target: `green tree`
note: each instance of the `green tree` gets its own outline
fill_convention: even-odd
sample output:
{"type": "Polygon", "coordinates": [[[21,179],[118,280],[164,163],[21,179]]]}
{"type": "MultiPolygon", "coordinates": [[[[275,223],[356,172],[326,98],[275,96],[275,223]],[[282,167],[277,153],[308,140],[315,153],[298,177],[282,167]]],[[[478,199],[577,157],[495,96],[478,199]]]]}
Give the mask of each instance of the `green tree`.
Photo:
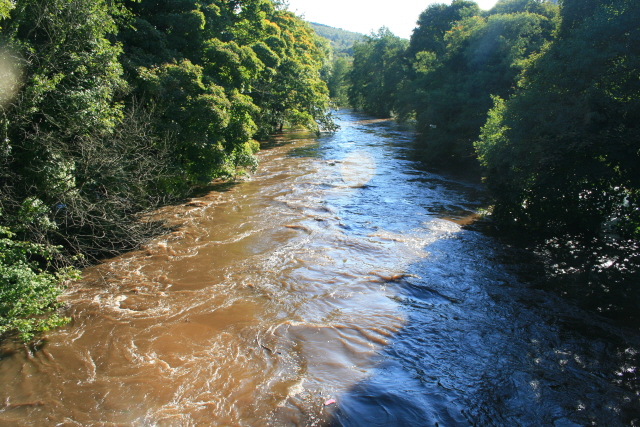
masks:
{"type": "MultiPolygon", "coordinates": [[[[1,165],[4,171],[0,176],[0,206],[6,214],[6,221],[19,221],[18,213],[26,200],[36,200],[48,207],[61,204],[63,199],[79,197],[76,162],[68,154],[76,152],[78,141],[91,135],[102,137],[111,134],[123,117],[123,105],[114,99],[127,89],[118,60],[121,48],[108,39],[116,30],[109,5],[101,1],[75,0],[26,0],[16,4],[10,18],[3,21],[2,33],[21,73],[20,79],[23,84],[13,101],[2,107],[0,134],[3,145],[1,165]]],[[[29,232],[36,241],[45,241],[53,229],[42,229],[39,222],[28,224],[29,232]]],[[[53,210],[47,209],[42,215],[53,215],[53,210]]],[[[64,236],[65,230],[57,230],[64,236]]]]}
{"type": "Polygon", "coordinates": [[[480,10],[476,2],[465,0],[454,0],[451,5],[441,4],[433,4],[420,14],[417,25],[412,34],[407,52],[408,58],[413,58],[420,52],[431,52],[439,56],[443,55],[446,50],[445,35],[456,23],[456,22],[468,17],[480,14],[480,10]]]}
{"type": "Polygon", "coordinates": [[[640,25],[640,3],[628,0],[591,2],[583,8],[581,3],[566,0],[562,11],[563,19],[567,16],[558,40],[531,60],[520,80],[517,95],[504,100],[498,98],[476,146],[487,177],[487,183],[496,197],[495,217],[506,223],[515,223],[555,233],[599,233],[605,224],[624,236],[637,237],[640,230],[640,208],[639,203],[640,175],[637,168],[640,146],[638,129],[640,105],[640,25]]]}
{"type": "Polygon", "coordinates": [[[334,125],[329,114],[329,94],[325,82],[321,79],[320,72],[325,63],[324,59],[330,52],[330,47],[327,42],[316,35],[310,26],[290,12],[276,9],[270,21],[275,33],[267,38],[262,45],[254,45],[254,51],[260,46],[260,57],[266,57],[266,67],[250,95],[260,110],[257,121],[260,137],[286,126],[301,126],[314,130],[334,130],[334,125]]]}
{"type": "Polygon", "coordinates": [[[381,28],[378,33],[367,36],[363,42],[354,44],[354,56],[353,67],[349,77],[351,85],[348,91],[349,100],[351,105],[373,115],[381,117],[389,117],[394,110],[397,96],[405,75],[404,55],[409,42],[396,36],[386,28],[381,28]]]}
{"type": "Polygon", "coordinates": [[[57,300],[63,289],[63,283],[67,280],[77,277],[77,271],[68,268],[60,270],[56,273],[51,273],[42,268],[34,258],[39,258],[45,263],[57,249],[38,244],[16,240],[15,234],[5,227],[0,226],[0,336],[15,331],[24,341],[32,339],[35,333],[41,332],[67,323],[69,319],[60,315],[57,310],[61,305],[57,300]]]}
{"type": "Polygon", "coordinates": [[[134,95],[157,108],[162,117],[159,133],[173,140],[176,160],[186,172],[187,177],[191,182],[205,183],[218,176],[234,176],[238,167],[256,167],[254,137],[263,137],[286,125],[317,129],[319,123],[330,127],[327,87],[318,75],[328,49],[298,17],[279,9],[270,0],[206,1],[185,0],[181,2],[143,0],[128,5],[131,15],[122,21],[121,39],[125,47],[125,62],[129,80],[135,89],[134,95]]]}
{"type": "Polygon", "coordinates": [[[421,16],[420,25],[414,32],[417,41],[412,41],[412,52],[423,46],[430,50],[419,50],[410,59],[412,64],[410,76],[400,97],[399,110],[401,118],[415,116],[420,137],[418,144],[427,160],[436,162],[475,164],[475,154],[473,145],[492,105],[491,96],[496,95],[504,97],[512,93],[517,76],[529,56],[539,51],[546,42],[552,38],[556,23],[556,8],[546,4],[542,10],[544,15],[527,11],[536,1],[507,0],[498,3],[494,9],[484,16],[478,13],[477,5],[462,1],[455,2],[450,6],[433,6],[421,16]],[[451,17],[462,17],[458,22],[446,21],[451,17]],[[494,13],[502,10],[510,13],[494,13]]]}
{"type": "Polygon", "coordinates": [[[8,17],[9,17],[10,11],[15,7],[14,3],[10,0],[0,0],[0,19],[4,19],[8,17]]]}
{"type": "Polygon", "coordinates": [[[352,65],[345,57],[337,57],[333,63],[331,69],[330,74],[327,79],[327,84],[330,97],[335,104],[342,107],[349,105],[348,94],[348,90],[349,86],[348,77],[352,67],[352,65]]]}

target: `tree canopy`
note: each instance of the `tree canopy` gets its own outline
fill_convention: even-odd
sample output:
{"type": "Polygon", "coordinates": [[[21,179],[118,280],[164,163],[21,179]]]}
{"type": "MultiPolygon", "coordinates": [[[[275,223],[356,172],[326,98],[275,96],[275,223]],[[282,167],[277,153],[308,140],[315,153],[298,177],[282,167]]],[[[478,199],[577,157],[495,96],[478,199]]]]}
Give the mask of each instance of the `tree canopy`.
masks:
{"type": "Polygon", "coordinates": [[[541,10],[530,7],[536,1],[520,1],[500,2],[489,13],[481,13],[475,3],[466,1],[455,1],[449,6],[435,5],[422,14],[415,32],[407,58],[411,66],[397,109],[401,117],[414,117],[421,135],[419,145],[426,159],[432,162],[467,163],[473,162],[475,155],[473,145],[492,105],[491,95],[507,96],[513,91],[515,80],[528,57],[539,50],[551,38],[556,25],[556,9],[549,4],[541,10]]]}
{"type": "Polygon", "coordinates": [[[487,176],[487,182],[497,199],[496,216],[507,222],[519,222],[538,229],[557,232],[566,231],[595,234],[607,226],[628,237],[637,237],[640,233],[639,199],[640,175],[637,166],[640,160],[640,135],[638,131],[640,99],[640,25],[640,3],[622,0],[583,3],[566,0],[562,11],[563,23],[557,40],[529,61],[520,79],[516,93],[507,99],[495,98],[495,105],[476,145],[487,176]]]}
{"type": "Polygon", "coordinates": [[[392,114],[401,83],[404,77],[404,55],[409,42],[396,36],[386,28],[381,28],[377,33],[367,36],[363,42],[354,44],[354,53],[353,68],[350,74],[350,80],[351,86],[348,91],[349,102],[353,107],[362,109],[366,112],[377,116],[388,117],[392,114]]]}

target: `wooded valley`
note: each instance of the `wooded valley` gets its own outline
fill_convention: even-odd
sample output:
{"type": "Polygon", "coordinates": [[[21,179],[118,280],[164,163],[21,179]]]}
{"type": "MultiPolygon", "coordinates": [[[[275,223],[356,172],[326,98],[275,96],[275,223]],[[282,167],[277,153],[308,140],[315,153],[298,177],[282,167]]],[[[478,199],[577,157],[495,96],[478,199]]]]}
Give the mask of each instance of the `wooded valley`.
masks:
{"type": "Polygon", "coordinates": [[[414,123],[418,134],[416,146],[424,162],[442,168],[465,168],[479,171],[495,201],[490,215],[500,227],[537,233],[550,239],[560,236],[578,236],[586,242],[607,242],[622,252],[613,267],[631,274],[639,263],[637,245],[640,235],[640,3],[635,0],[501,0],[488,12],[467,0],[431,5],[420,15],[411,40],[400,39],[384,28],[363,38],[325,29],[339,51],[278,0],[139,0],[0,0],[0,334],[17,331],[24,338],[67,321],[56,312],[63,282],[78,275],[78,268],[133,248],[164,229],[162,224],[145,219],[145,214],[162,205],[182,200],[192,188],[219,179],[230,179],[255,170],[259,141],[286,127],[302,127],[315,131],[332,131],[331,106],[350,106],[372,115],[414,123]]]}

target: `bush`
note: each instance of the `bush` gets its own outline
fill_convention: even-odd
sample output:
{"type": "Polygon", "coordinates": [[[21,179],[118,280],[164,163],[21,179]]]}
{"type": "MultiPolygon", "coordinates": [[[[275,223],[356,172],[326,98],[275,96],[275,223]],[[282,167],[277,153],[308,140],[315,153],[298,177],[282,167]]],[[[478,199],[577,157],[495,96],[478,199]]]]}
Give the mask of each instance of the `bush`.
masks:
{"type": "Polygon", "coordinates": [[[60,269],[55,273],[47,272],[46,268],[41,268],[41,264],[46,264],[57,249],[39,244],[14,240],[15,234],[5,227],[0,227],[0,335],[16,331],[24,341],[32,339],[35,333],[48,330],[66,323],[70,320],[55,311],[62,305],[56,300],[63,290],[63,283],[67,280],[78,277],[78,271],[71,268],[60,269]]]}

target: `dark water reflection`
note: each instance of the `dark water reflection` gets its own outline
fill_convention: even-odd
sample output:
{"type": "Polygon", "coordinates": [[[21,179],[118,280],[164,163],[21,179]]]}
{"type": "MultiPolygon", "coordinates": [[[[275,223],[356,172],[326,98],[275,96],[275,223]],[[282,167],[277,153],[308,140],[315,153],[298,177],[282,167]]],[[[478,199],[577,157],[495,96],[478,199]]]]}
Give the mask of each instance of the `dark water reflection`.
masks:
{"type": "MultiPolygon", "coordinates": [[[[428,245],[429,256],[411,265],[407,271],[412,275],[394,284],[397,299],[406,314],[406,323],[380,354],[374,373],[342,396],[333,415],[332,426],[514,426],[638,425],[640,421],[640,383],[637,372],[639,343],[638,324],[615,322],[598,316],[597,311],[582,310],[585,300],[561,298],[553,290],[554,280],[538,259],[498,240],[480,226],[460,229],[428,245]]],[[[425,216],[434,216],[467,225],[478,219],[473,210],[488,203],[482,189],[463,181],[450,180],[415,168],[418,164],[407,160],[405,138],[388,130],[395,124],[380,123],[367,130],[384,138],[393,134],[392,141],[368,147],[397,160],[382,166],[383,171],[355,198],[348,223],[368,223],[401,233],[418,226],[425,216]]]]}
{"type": "Polygon", "coordinates": [[[177,222],[177,231],[140,251],[113,260],[90,271],[67,293],[74,324],[55,332],[34,351],[25,351],[8,342],[0,350],[0,425],[15,426],[322,426],[631,426],[640,424],[640,387],[638,380],[640,341],[639,325],[607,319],[555,291],[554,279],[537,256],[496,234],[478,212],[490,202],[480,184],[424,168],[412,158],[411,129],[345,111],[339,113],[342,129],[336,134],[317,138],[304,133],[286,135],[263,147],[261,168],[250,182],[215,187],[190,203],[159,213],[177,222]]]}

